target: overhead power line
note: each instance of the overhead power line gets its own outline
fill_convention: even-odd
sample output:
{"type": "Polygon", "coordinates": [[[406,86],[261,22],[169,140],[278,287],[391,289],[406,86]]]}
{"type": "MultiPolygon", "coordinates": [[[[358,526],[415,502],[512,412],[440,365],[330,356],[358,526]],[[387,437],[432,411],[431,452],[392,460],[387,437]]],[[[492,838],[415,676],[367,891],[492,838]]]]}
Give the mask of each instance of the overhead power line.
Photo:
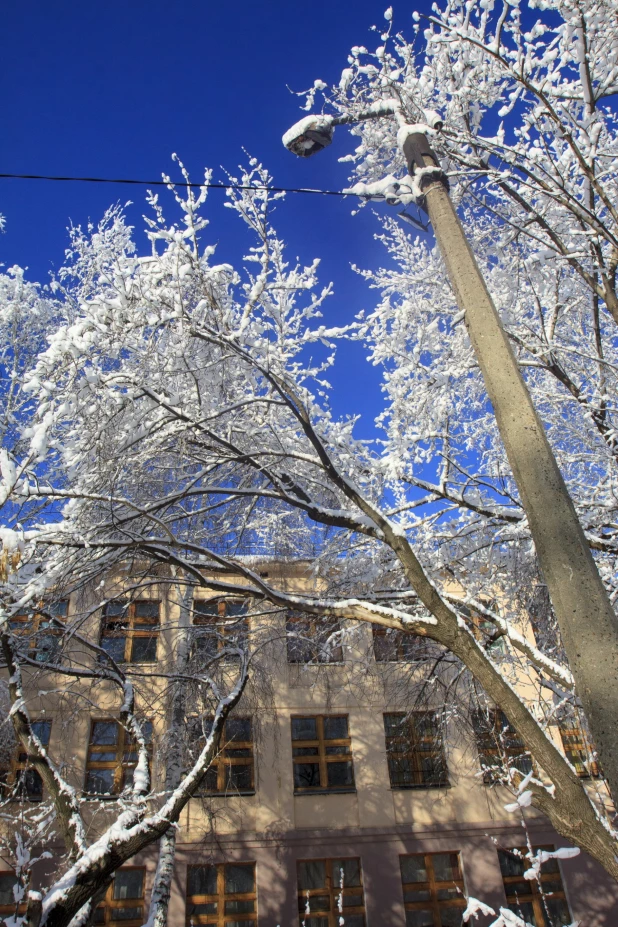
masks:
{"type": "Polygon", "coordinates": [[[137,179],[115,178],[59,176],[24,174],[0,173],[0,179],[42,180],[47,181],[74,182],[141,185],[148,186],[168,186],[172,184],[179,187],[199,188],[203,187],[224,189],[247,190],[265,190],[272,192],[301,193],[343,197],[350,194],[341,191],[337,191],[306,188],[290,188],[262,185],[245,185],[233,183],[194,183],[185,181],[145,180],[137,179]]]}

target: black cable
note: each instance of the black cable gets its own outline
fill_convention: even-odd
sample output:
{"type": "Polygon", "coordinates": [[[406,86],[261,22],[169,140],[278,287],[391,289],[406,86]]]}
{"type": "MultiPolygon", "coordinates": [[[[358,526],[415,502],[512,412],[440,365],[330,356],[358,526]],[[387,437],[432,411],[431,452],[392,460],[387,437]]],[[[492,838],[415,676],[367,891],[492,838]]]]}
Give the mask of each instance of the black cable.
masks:
{"type": "Polygon", "coordinates": [[[266,190],[270,192],[304,193],[337,196],[346,196],[350,194],[339,191],[313,189],[309,188],[295,188],[271,187],[264,185],[245,185],[230,183],[193,183],[185,181],[148,180],[130,179],[120,179],[89,177],[78,177],[0,173],[0,178],[57,181],[71,181],[95,183],[124,184],[155,186],[168,186],[172,184],[179,187],[199,188],[203,187],[212,188],[246,190],[266,190]]]}

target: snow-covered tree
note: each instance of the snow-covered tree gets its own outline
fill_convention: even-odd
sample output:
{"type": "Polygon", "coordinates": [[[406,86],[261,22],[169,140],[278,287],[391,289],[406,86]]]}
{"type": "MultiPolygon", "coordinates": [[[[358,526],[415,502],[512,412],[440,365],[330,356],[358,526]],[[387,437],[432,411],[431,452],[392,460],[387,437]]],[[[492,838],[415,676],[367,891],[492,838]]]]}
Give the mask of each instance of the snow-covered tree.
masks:
{"type": "MultiPolygon", "coordinates": [[[[228,204],[254,237],[242,267],[214,261],[215,249],[204,242],[206,188],[174,192],[182,219],[170,224],[154,195],[148,227],[152,253],[140,256],[119,208],[89,233],[74,232],[71,251],[56,294],[64,314],[24,379],[33,410],[21,429],[19,451],[6,454],[11,486],[2,543],[13,569],[4,586],[6,652],[23,664],[7,619],[26,603],[46,600],[54,589],[83,589],[133,557],[169,566],[191,581],[230,594],[249,591],[256,603],[352,625],[359,620],[440,644],[506,717],[536,762],[537,775],[525,777],[524,799],[544,811],[557,831],[588,852],[618,879],[618,841],[598,796],[590,794],[546,731],[558,710],[579,711],[578,699],[548,605],[526,522],[464,328],[433,244],[390,219],[379,234],[391,259],[384,270],[364,274],[380,295],[375,309],[336,331],[319,323],[320,308],[330,289],[317,287],[317,264],[291,265],[270,222],[273,203],[267,172],[253,162],[239,179],[248,189],[229,193],[228,204]],[[384,444],[378,448],[354,438],[354,419],[337,421],[329,411],[327,374],[338,338],[361,338],[384,373],[384,444]],[[295,595],[255,571],[241,554],[249,551],[268,557],[306,557],[314,563],[314,587],[295,595]],[[525,679],[535,701],[519,696],[513,681],[525,679]],[[525,630],[524,610],[537,626],[537,644],[525,630]],[[219,565],[227,570],[226,581],[205,579],[219,565]],[[37,507],[17,515],[17,499],[37,507]]],[[[446,113],[445,129],[434,139],[480,262],[544,422],[608,590],[616,594],[615,417],[615,217],[617,156],[614,117],[604,100],[615,91],[616,26],[608,3],[555,4],[536,26],[529,11],[483,4],[450,4],[428,23],[423,55],[388,22],[375,53],[356,46],[337,87],[325,94],[327,112],[348,117],[397,99],[412,123],[423,108],[446,113]]],[[[367,184],[405,171],[396,141],[397,123],[388,116],[355,126],[361,144],[352,156],[356,182],[367,184]]],[[[517,791],[523,775],[512,769],[512,784],[517,791]]],[[[74,895],[70,917],[85,901],[74,895]]],[[[42,904],[53,905],[55,885],[42,904]]]]}

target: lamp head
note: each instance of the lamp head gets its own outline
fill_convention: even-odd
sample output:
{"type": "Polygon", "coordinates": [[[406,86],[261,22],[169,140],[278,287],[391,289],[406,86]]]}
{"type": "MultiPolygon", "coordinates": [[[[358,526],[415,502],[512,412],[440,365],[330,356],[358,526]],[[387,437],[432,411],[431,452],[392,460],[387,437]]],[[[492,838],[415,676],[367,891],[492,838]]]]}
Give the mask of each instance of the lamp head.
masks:
{"type": "Polygon", "coordinates": [[[330,117],[317,116],[307,116],[295,124],[283,135],[282,140],[285,147],[290,151],[300,157],[308,157],[319,152],[332,143],[334,129],[330,117]]]}

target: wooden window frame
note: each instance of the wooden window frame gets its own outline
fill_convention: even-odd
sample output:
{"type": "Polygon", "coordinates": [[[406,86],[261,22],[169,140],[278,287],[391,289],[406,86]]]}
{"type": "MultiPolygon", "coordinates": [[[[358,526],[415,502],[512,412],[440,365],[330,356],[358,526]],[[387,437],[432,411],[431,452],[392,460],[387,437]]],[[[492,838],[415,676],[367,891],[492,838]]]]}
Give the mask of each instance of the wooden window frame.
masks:
{"type": "Polygon", "coordinates": [[[447,908],[458,908],[463,914],[466,904],[463,871],[459,851],[443,851],[432,853],[403,854],[399,857],[401,877],[404,899],[404,906],[406,911],[423,910],[431,910],[433,915],[434,927],[442,927],[441,911],[447,908]],[[455,857],[457,862],[458,879],[440,880],[435,878],[434,857],[445,855],[455,857]],[[404,882],[403,860],[411,858],[422,859],[424,867],[428,877],[426,881],[410,882],[404,882]],[[430,897],[426,900],[410,901],[405,900],[407,892],[428,892],[430,897]],[[459,889],[460,893],[454,897],[446,899],[438,899],[438,892],[453,889],[459,889]]]}
{"type": "MultiPolygon", "coordinates": [[[[28,649],[28,656],[42,665],[50,661],[49,656],[45,659],[39,657],[46,653],[40,647],[42,633],[48,638],[60,640],[62,632],[60,628],[56,628],[46,615],[39,610],[30,613],[28,612],[18,613],[10,618],[10,628],[17,636],[29,640],[28,649]]],[[[58,600],[49,604],[47,610],[50,615],[53,609],[63,606],[63,613],[53,615],[60,621],[65,621],[68,615],[69,598],[58,600]]],[[[49,651],[50,655],[57,653],[57,647],[49,651]]]]}
{"type": "MultiPolygon", "coordinates": [[[[161,603],[158,599],[137,599],[129,602],[125,602],[123,614],[107,614],[107,609],[121,604],[123,600],[116,600],[105,605],[101,623],[100,646],[104,649],[104,641],[124,638],[124,654],[117,662],[124,664],[146,664],[151,665],[157,662],[158,641],[161,623],[160,613],[161,603]],[[136,661],[133,657],[134,643],[135,639],[147,639],[155,639],[155,654],[154,659],[136,661]],[[150,606],[157,605],[158,613],[156,620],[145,616],[140,616],[136,614],[138,607],[145,604],[150,606]]],[[[99,660],[104,661],[102,655],[99,660]]]]}
{"type": "Polygon", "coordinates": [[[308,764],[319,766],[320,784],[316,786],[297,786],[294,778],[294,795],[334,792],[339,793],[356,791],[351,738],[349,731],[349,715],[345,713],[311,715],[307,714],[291,716],[292,728],[292,756],[293,766],[308,764]],[[340,786],[328,784],[328,773],[327,768],[330,763],[351,763],[352,784],[340,786]],[[293,736],[293,720],[315,720],[316,726],[317,738],[309,740],[295,740],[293,736]],[[324,720],[330,718],[346,718],[348,736],[344,738],[324,738],[324,720]],[[294,750],[308,749],[316,748],[318,753],[311,755],[295,755],[294,750]],[[346,753],[334,754],[327,754],[327,748],[344,748],[348,748],[346,753]]]}
{"type": "MultiPolygon", "coordinates": [[[[14,901],[10,904],[6,905],[0,905],[0,919],[4,924],[4,919],[12,916],[16,914],[21,915],[26,914],[27,904],[25,901],[17,905],[14,901]]],[[[0,871],[0,877],[12,877],[13,883],[14,885],[18,883],[17,876],[13,870],[0,871]]]]}
{"type": "Polygon", "coordinates": [[[217,925],[217,927],[226,927],[226,923],[233,921],[247,922],[252,920],[256,926],[258,918],[257,897],[257,877],[255,861],[229,861],[225,863],[217,863],[200,865],[194,864],[187,867],[186,918],[186,927],[191,927],[199,925],[217,925]],[[249,893],[225,893],[225,866],[253,866],[254,891],[249,893]],[[189,870],[202,868],[206,865],[210,865],[217,869],[217,893],[209,895],[189,895],[189,870]],[[226,901],[253,901],[255,911],[242,913],[232,912],[225,914],[226,901]],[[217,903],[217,913],[189,915],[189,906],[193,904],[208,904],[217,903]]]}
{"type": "MultiPolygon", "coordinates": [[[[212,638],[195,636],[193,648],[194,655],[200,655],[200,640],[212,644],[211,648],[207,647],[202,648],[210,659],[215,659],[217,655],[225,651],[229,644],[236,646],[240,649],[248,650],[250,626],[248,613],[249,604],[247,599],[233,599],[216,597],[209,599],[193,599],[193,624],[194,630],[211,627],[213,631],[212,638]],[[228,609],[230,605],[238,605],[245,609],[245,612],[232,617],[228,616],[228,609]],[[216,607],[218,614],[200,613],[200,609],[207,606],[216,607]],[[208,654],[208,649],[212,649],[212,653],[208,654]],[[238,636],[239,641],[233,640],[238,636]]],[[[222,663],[238,663],[240,658],[235,654],[229,652],[223,656],[222,663]]]]}
{"type": "MultiPolygon", "coordinates": [[[[90,733],[88,744],[84,783],[84,797],[94,800],[107,800],[117,798],[125,787],[126,770],[133,770],[137,764],[137,760],[126,759],[127,754],[136,753],[132,748],[134,744],[133,738],[121,723],[116,718],[91,718],[90,733]],[[88,772],[105,769],[114,769],[112,790],[108,792],[92,792],[87,790],[88,772]],[[94,725],[99,724],[115,724],[118,733],[116,744],[93,744],[94,725]],[[96,753],[116,753],[115,760],[96,761],[93,757],[93,746],[96,753]]],[[[151,737],[149,745],[149,756],[152,757],[152,721],[141,722],[151,725],[151,737]]]]}
{"type": "Polygon", "coordinates": [[[328,617],[322,618],[310,615],[299,614],[291,612],[286,615],[286,629],[287,663],[294,665],[310,665],[314,664],[327,665],[344,663],[343,645],[340,643],[329,652],[324,646],[324,641],[333,634],[341,631],[341,622],[337,619],[328,617]],[[304,639],[300,641],[292,636],[294,625],[305,625],[304,639]]]}
{"type": "Polygon", "coordinates": [[[410,713],[400,712],[384,712],[384,723],[386,751],[391,789],[400,790],[427,788],[442,788],[449,787],[448,768],[435,711],[415,711],[410,713]],[[398,759],[408,760],[411,782],[401,784],[397,780],[393,762],[398,759]],[[391,719],[398,719],[402,728],[403,734],[390,734],[388,725],[391,719]],[[434,774],[430,774],[423,768],[423,759],[431,758],[434,765],[434,774]],[[430,719],[431,733],[422,733],[422,723],[430,719]],[[408,749],[394,749],[400,746],[408,749]]]}
{"type": "MultiPolygon", "coordinates": [[[[502,879],[508,907],[516,913],[515,909],[520,904],[531,903],[537,927],[550,927],[547,920],[541,892],[537,878],[525,880],[522,875],[504,875],[501,867],[502,879]],[[509,892],[507,886],[516,884],[524,886],[530,890],[526,894],[509,892]]],[[[563,901],[570,913],[570,908],[564,887],[558,859],[553,859],[541,865],[540,877],[541,885],[559,882],[561,889],[551,888],[549,897],[563,901]],[[553,871],[547,869],[547,864],[555,866],[553,871]]],[[[522,863],[522,869],[526,868],[525,856],[529,852],[528,847],[518,847],[519,857],[511,851],[500,849],[498,853],[500,864],[502,856],[516,859],[522,863]]],[[[552,851],[556,848],[552,845],[532,846],[533,853],[539,850],[552,851]]]]}
{"type": "Polygon", "coordinates": [[[573,719],[557,721],[562,745],[565,756],[575,769],[579,778],[586,779],[592,778],[597,779],[602,777],[598,761],[592,759],[594,752],[582,727],[573,719]]]}
{"type": "Polygon", "coordinates": [[[328,927],[339,927],[339,917],[349,915],[361,915],[366,923],[366,917],[363,874],[360,857],[342,857],[324,858],[297,859],[297,888],[299,919],[301,926],[305,918],[328,918],[328,927]],[[306,889],[300,889],[300,866],[309,863],[325,863],[325,884],[324,888],[306,889]],[[336,876],[333,871],[333,864],[348,861],[357,861],[361,885],[346,887],[345,882],[342,890],[340,876],[336,876]],[[310,911],[309,915],[305,913],[307,899],[311,909],[311,897],[329,897],[329,911],[310,911]],[[338,906],[339,896],[343,893],[344,898],[348,895],[357,896],[360,890],[361,905],[343,905],[340,913],[338,906]]]}
{"type": "Polygon", "coordinates": [[[377,663],[401,663],[408,664],[422,661],[426,659],[437,658],[440,652],[438,644],[421,635],[395,629],[372,625],[372,639],[374,658],[377,663]],[[383,656],[389,646],[394,656],[383,656]]]}
{"type": "Polygon", "coordinates": [[[493,708],[472,715],[473,725],[480,766],[482,770],[484,784],[491,785],[504,781],[505,777],[503,773],[505,760],[515,760],[512,766],[524,776],[533,769],[532,759],[523,742],[501,709],[493,708]],[[498,759],[497,763],[492,763],[491,758],[498,759]]]}
{"type": "MultiPolygon", "coordinates": [[[[3,799],[8,800],[38,802],[44,798],[43,785],[39,772],[30,765],[28,756],[22,744],[18,743],[14,748],[9,763],[0,770],[0,790],[6,793],[3,799]],[[41,797],[31,797],[26,790],[18,789],[20,773],[27,771],[32,772],[41,782],[41,797]]],[[[51,734],[52,721],[48,719],[36,719],[31,722],[32,726],[40,724],[47,724],[47,739],[43,742],[43,746],[48,747],[51,734]]]]}
{"type": "Polygon", "coordinates": [[[98,904],[96,910],[104,910],[104,920],[93,920],[94,925],[114,925],[118,927],[141,927],[145,919],[145,892],[146,868],[135,866],[123,866],[116,872],[137,871],[142,872],[142,893],[139,898],[131,899],[114,899],[115,877],[106,890],[103,901],[98,904]],[[123,908],[140,906],[142,910],[140,918],[124,919],[114,919],[112,915],[115,910],[123,908]]]}
{"type": "MultiPolygon", "coordinates": [[[[255,755],[253,735],[253,719],[246,715],[232,715],[224,724],[220,740],[220,745],[218,754],[213,760],[209,769],[205,774],[195,794],[197,796],[223,796],[236,795],[247,796],[255,794],[255,755]],[[228,770],[235,766],[243,766],[250,767],[251,773],[251,788],[239,790],[228,784],[228,770]],[[228,724],[236,720],[250,721],[251,729],[251,741],[229,740],[227,734],[228,724]],[[213,789],[201,784],[206,782],[208,771],[216,769],[217,781],[217,787],[213,789]],[[229,755],[235,750],[251,750],[251,756],[240,757],[229,755]]],[[[197,732],[198,741],[205,741],[205,734],[201,730],[197,732]]],[[[199,718],[188,719],[194,722],[199,723],[199,718]]]]}

